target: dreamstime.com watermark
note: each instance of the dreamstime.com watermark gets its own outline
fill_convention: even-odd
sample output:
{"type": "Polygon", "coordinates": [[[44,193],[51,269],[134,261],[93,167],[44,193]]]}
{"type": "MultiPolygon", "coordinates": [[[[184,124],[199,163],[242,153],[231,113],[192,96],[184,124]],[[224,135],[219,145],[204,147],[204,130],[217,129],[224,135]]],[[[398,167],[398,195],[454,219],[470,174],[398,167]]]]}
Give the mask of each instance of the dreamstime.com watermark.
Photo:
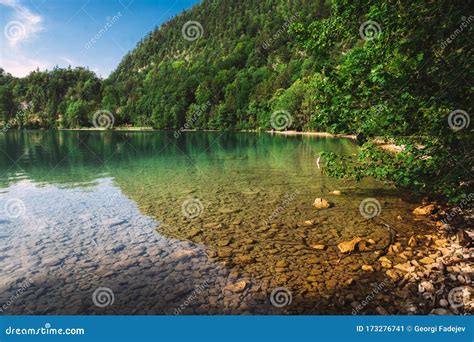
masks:
{"type": "Polygon", "coordinates": [[[181,136],[184,131],[187,130],[194,128],[196,123],[202,115],[203,113],[207,112],[208,108],[212,105],[211,104],[208,100],[205,104],[199,106],[199,107],[179,130],[175,131],[174,136],[177,139],[181,136]]]}
{"type": "Polygon", "coordinates": [[[469,195],[468,195],[459,202],[458,205],[453,208],[448,212],[447,212],[445,216],[441,221],[443,224],[447,224],[452,221],[455,217],[462,213],[463,209],[474,199],[474,193],[469,193],[469,195]]]}
{"type": "Polygon", "coordinates": [[[26,281],[4,304],[0,307],[0,313],[2,313],[8,309],[32,284],[28,281],[26,281]]]}
{"type": "Polygon", "coordinates": [[[212,285],[209,281],[210,280],[206,280],[205,283],[197,287],[186,299],[179,307],[174,310],[174,315],[180,315],[182,312],[184,310],[196,300],[199,294],[208,288],[212,285]]]}
{"type": "Polygon", "coordinates": [[[272,213],[264,222],[265,225],[269,225],[276,217],[283,213],[290,203],[295,200],[295,198],[300,194],[299,190],[297,190],[289,195],[285,193],[284,199],[282,202],[272,213]]]}
{"type": "Polygon", "coordinates": [[[10,326],[5,329],[5,334],[9,336],[12,335],[85,335],[86,332],[84,328],[53,328],[50,323],[45,323],[44,327],[34,328],[19,328],[10,326]]]}
{"type": "Polygon", "coordinates": [[[106,17],[106,22],[102,28],[87,42],[84,45],[85,49],[89,49],[102,38],[103,35],[111,29],[113,25],[117,23],[122,16],[121,12],[119,11],[112,17],[106,17]]]}
{"type": "Polygon", "coordinates": [[[467,19],[464,15],[461,19],[462,19],[462,23],[460,25],[448,38],[443,41],[440,45],[441,50],[443,50],[457,38],[474,20],[474,16],[470,15],[467,19]]]}
{"type": "Polygon", "coordinates": [[[282,35],[286,33],[287,33],[289,27],[298,19],[299,19],[299,14],[297,13],[285,20],[284,24],[281,27],[277,32],[275,32],[273,36],[265,41],[262,45],[265,50],[268,50],[273,43],[282,35]]]}
{"type": "Polygon", "coordinates": [[[33,106],[31,102],[29,103],[24,103],[20,105],[18,110],[14,118],[10,119],[9,121],[5,123],[2,129],[2,133],[5,133],[14,126],[17,126],[22,120],[25,117],[26,113],[25,111],[29,108],[33,106]]]}
{"type": "Polygon", "coordinates": [[[370,293],[366,296],[362,302],[357,305],[352,311],[352,315],[356,315],[365,307],[372,302],[372,301],[375,297],[387,284],[384,280],[375,286],[370,293]]]}

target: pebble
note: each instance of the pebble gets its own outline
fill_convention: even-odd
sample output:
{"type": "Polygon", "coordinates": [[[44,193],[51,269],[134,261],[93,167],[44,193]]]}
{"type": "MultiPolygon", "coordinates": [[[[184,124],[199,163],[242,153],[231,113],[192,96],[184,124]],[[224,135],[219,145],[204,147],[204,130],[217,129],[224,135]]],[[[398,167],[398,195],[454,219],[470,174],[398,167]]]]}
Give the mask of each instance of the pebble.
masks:
{"type": "Polygon", "coordinates": [[[240,212],[241,209],[235,208],[236,209],[228,208],[220,208],[218,211],[223,214],[230,214],[240,212]]]}
{"type": "Polygon", "coordinates": [[[102,221],[101,224],[105,226],[113,227],[126,223],[126,220],[117,219],[115,218],[110,218],[112,219],[107,219],[102,221]]]}
{"type": "Polygon", "coordinates": [[[379,263],[380,262],[382,267],[385,268],[392,268],[392,264],[391,260],[386,257],[380,257],[379,259],[379,263]]]}
{"type": "Polygon", "coordinates": [[[338,248],[341,253],[346,253],[354,251],[357,245],[362,239],[358,237],[350,241],[342,242],[337,245],[338,248]]]}
{"type": "Polygon", "coordinates": [[[313,204],[313,206],[317,209],[326,209],[330,207],[331,205],[326,199],[318,198],[316,198],[313,204]]]}
{"type": "Polygon", "coordinates": [[[239,293],[243,291],[247,286],[247,281],[246,283],[245,279],[234,284],[230,284],[224,287],[224,290],[229,291],[235,293],[239,293]]]}
{"type": "Polygon", "coordinates": [[[429,257],[425,257],[419,260],[419,261],[424,264],[431,264],[435,262],[435,260],[433,258],[429,257]]]}
{"type": "Polygon", "coordinates": [[[238,256],[234,259],[238,262],[236,263],[245,264],[249,264],[255,261],[255,259],[253,257],[245,255],[240,255],[242,256],[238,256]]]}
{"type": "Polygon", "coordinates": [[[444,308],[434,308],[430,313],[430,315],[441,315],[445,316],[448,315],[452,315],[452,312],[444,308]]]}
{"type": "Polygon", "coordinates": [[[422,206],[418,207],[413,210],[413,214],[415,215],[422,216],[426,216],[431,214],[436,210],[436,206],[433,204],[429,204],[431,205],[422,206]]]}
{"type": "Polygon", "coordinates": [[[190,250],[181,250],[172,254],[170,257],[178,261],[184,259],[197,255],[196,254],[194,251],[190,250]]]}
{"type": "Polygon", "coordinates": [[[326,248],[327,247],[323,244],[315,244],[310,246],[312,247],[310,248],[317,250],[325,250],[326,248]]]}
{"type": "Polygon", "coordinates": [[[386,271],[386,275],[393,280],[396,281],[399,279],[399,276],[397,272],[393,270],[390,270],[390,269],[386,271]]]}
{"type": "Polygon", "coordinates": [[[427,292],[430,293],[434,292],[435,289],[432,283],[427,281],[422,281],[418,286],[418,291],[421,293],[427,292]]]}
{"type": "Polygon", "coordinates": [[[374,268],[370,265],[362,265],[361,269],[364,271],[373,272],[374,272],[374,268]]]}
{"type": "Polygon", "coordinates": [[[226,239],[228,240],[221,240],[217,241],[217,245],[220,247],[224,247],[229,245],[230,244],[230,240],[226,239]]]}

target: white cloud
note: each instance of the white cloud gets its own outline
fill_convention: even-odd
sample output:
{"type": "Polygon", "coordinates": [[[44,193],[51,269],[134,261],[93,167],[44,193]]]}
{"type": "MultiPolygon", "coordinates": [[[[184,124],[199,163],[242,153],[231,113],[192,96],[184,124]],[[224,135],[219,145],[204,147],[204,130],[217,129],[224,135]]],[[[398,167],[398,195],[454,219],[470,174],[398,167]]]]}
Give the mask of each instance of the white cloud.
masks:
{"type": "Polygon", "coordinates": [[[25,52],[22,45],[36,36],[40,32],[44,30],[43,23],[43,18],[38,14],[33,13],[29,8],[20,3],[20,0],[0,0],[0,6],[5,6],[11,9],[12,13],[10,17],[6,20],[6,23],[1,33],[4,35],[6,44],[1,46],[0,62],[1,67],[14,76],[21,77],[26,75],[37,68],[43,69],[48,67],[49,63],[39,59],[25,52]]]}
{"type": "Polygon", "coordinates": [[[8,43],[12,47],[14,47],[29,39],[30,39],[43,30],[43,18],[39,15],[34,13],[27,7],[21,4],[19,0],[0,0],[0,5],[8,7],[14,11],[12,19],[5,26],[3,31],[8,43]]]}

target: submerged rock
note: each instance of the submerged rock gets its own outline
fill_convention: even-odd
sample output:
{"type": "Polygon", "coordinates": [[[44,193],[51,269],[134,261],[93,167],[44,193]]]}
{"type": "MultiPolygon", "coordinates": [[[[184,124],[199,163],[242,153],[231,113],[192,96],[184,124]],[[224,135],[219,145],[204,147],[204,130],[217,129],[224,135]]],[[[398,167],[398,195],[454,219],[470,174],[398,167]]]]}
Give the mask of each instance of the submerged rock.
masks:
{"type": "Polygon", "coordinates": [[[313,204],[313,206],[317,209],[326,209],[330,207],[331,205],[326,199],[318,198],[316,198],[313,204]]]}
{"type": "Polygon", "coordinates": [[[255,259],[253,257],[245,255],[241,255],[234,258],[234,262],[236,263],[245,264],[249,264],[255,261],[255,259]]]}
{"type": "Polygon", "coordinates": [[[425,206],[420,206],[414,209],[413,212],[414,215],[422,216],[426,216],[431,214],[437,209],[435,205],[434,204],[430,204],[425,206]]]}
{"type": "Polygon", "coordinates": [[[452,315],[452,312],[444,308],[434,308],[430,313],[430,315],[452,315]]]}
{"type": "Polygon", "coordinates": [[[417,246],[417,242],[414,236],[412,236],[408,241],[408,246],[412,247],[416,247],[417,246]]]}
{"type": "Polygon", "coordinates": [[[122,224],[126,223],[126,220],[120,219],[111,218],[109,219],[103,220],[101,223],[102,225],[112,227],[118,226],[122,224]]]}
{"type": "Polygon", "coordinates": [[[439,303],[442,307],[446,307],[450,304],[449,303],[446,299],[441,299],[439,302],[439,303]]]}
{"type": "Polygon", "coordinates": [[[237,209],[227,208],[220,208],[218,211],[223,214],[227,214],[236,213],[240,211],[240,209],[236,208],[237,209]]]}
{"type": "Polygon", "coordinates": [[[195,256],[196,254],[194,251],[190,250],[180,250],[170,255],[170,257],[176,259],[176,260],[180,260],[185,259],[189,257],[195,256]]]}
{"type": "Polygon", "coordinates": [[[311,245],[312,250],[313,249],[320,250],[325,250],[326,248],[327,247],[323,244],[313,244],[315,245],[311,245]]]}
{"type": "Polygon", "coordinates": [[[422,281],[418,286],[418,290],[420,293],[424,293],[425,292],[430,293],[434,292],[435,289],[433,284],[431,282],[427,281],[422,281]]]}
{"type": "Polygon", "coordinates": [[[246,283],[245,279],[234,284],[230,284],[224,287],[225,292],[226,291],[229,291],[234,293],[238,293],[243,291],[246,287],[247,285],[247,281],[246,283]]]}
{"type": "Polygon", "coordinates": [[[391,260],[386,257],[381,257],[380,259],[379,257],[379,262],[380,262],[382,267],[385,268],[392,268],[392,264],[391,260]]]}
{"type": "Polygon", "coordinates": [[[386,271],[386,275],[393,280],[396,281],[399,279],[399,275],[398,274],[395,270],[390,269],[386,271]]]}
{"type": "Polygon", "coordinates": [[[288,266],[288,262],[284,260],[281,260],[276,263],[276,267],[286,268],[288,266]]]}
{"type": "Polygon", "coordinates": [[[434,263],[436,261],[433,258],[429,257],[425,257],[419,260],[422,263],[427,265],[430,264],[434,263]]]}
{"type": "Polygon", "coordinates": [[[375,271],[374,270],[374,268],[370,265],[362,265],[361,269],[364,271],[371,272],[375,271]]]}
{"type": "Polygon", "coordinates": [[[230,240],[228,239],[224,240],[221,240],[217,241],[217,245],[220,247],[224,247],[229,245],[230,244],[230,240]]]}
{"type": "Polygon", "coordinates": [[[188,232],[187,237],[190,239],[197,236],[198,235],[202,233],[201,229],[195,228],[196,229],[192,229],[188,232]]]}
{"type": "Polygon", "coordinates": [[[413,269],[414,271],[414,266],[411,266],[410,262],[405,262],[407,263],[403,263],[397,264],[393,267],[396,269],[407,272],[411,271],[413,269]]]}
{"type": "Polygon", "coordinates": [[[346,253],[354,251],[356,248],[358,243],[362,241],[362,239],[358,237],[350,241],[344,242],[339,243],[337,246],[340,252],[342,253],[346,253]]]}

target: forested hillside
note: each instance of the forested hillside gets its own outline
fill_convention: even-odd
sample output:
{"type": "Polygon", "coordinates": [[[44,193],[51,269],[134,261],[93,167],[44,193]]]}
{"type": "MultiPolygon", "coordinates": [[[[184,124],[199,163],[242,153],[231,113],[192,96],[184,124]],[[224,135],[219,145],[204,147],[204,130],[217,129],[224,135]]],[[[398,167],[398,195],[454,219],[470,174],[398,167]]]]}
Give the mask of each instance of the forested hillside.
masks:
{"type": "MultiPolygon", "coordinates": [[[[325,13],[324,1],[295,0],[289,1],[246,1],[220,0],[204,2],[171,21],[145,38],[134,51],[127,55],[117,69],[105,83],[103,104],[109,110],[120,108],[119,121],[127,121],[136,125],[151,125],[157,128],[178,128],[184,125],[199,107],[210,102],[210,108],[193,123],[196,128],[222,129],[227,128],[270,128],[270,112],[276,107],[283,90],[291,87],[293,83],[302,77],[310,75],[316,68],[314,59],[307,56],[297,48],[287,31],[290,24],[296,21],[309,23],[325,13]],[[188,21],[197,21],[202,27],[202,31],[195,25],[189,28],[191,34],[196,34],[196,40],[185,39],[183,29],[188,21]]],[[[310,113],[306,111],[295,127],[302,129],[306,124],[310,113]]],[[[299,96],[297,88],[290,96],[299,96]]]]}
{"type": "Polygon", "coordinates": [[[473,157],[473,138],[469,115],[472,111],[473,80],[472,49],[474,21],[472,10],[465,1],[349,0],[318,1],[312,0],[205,0],[149,34],[127,55],[108,79],[101,81],[90,71],[83,69],[34,72],[24,79],[16,79],[2,72],[0,79],[0,116],[6,122],[15,117],[19,104],[23,106],[22,116],[12,124],[45,128],[91,126],[94,111],[107,110],[114,114],[116,125],[150,126],[160,129],[177,129],[184,127],[203,129],[271,129],[271,114],[281,110],[291,116],[290,129],[327,131],[337,133],[356,133],[364,144],[358,159],[341,160],[335,155],[324,155],[328,172],[336,176],[357,178],[369,176],[391,181],[400,185],[441,192],[451,199],[456,199],[472,189],[473,157]],[[381,151],[368,141],[377,137],[402,145],[406,148],[397,155],[381,151]]]}

